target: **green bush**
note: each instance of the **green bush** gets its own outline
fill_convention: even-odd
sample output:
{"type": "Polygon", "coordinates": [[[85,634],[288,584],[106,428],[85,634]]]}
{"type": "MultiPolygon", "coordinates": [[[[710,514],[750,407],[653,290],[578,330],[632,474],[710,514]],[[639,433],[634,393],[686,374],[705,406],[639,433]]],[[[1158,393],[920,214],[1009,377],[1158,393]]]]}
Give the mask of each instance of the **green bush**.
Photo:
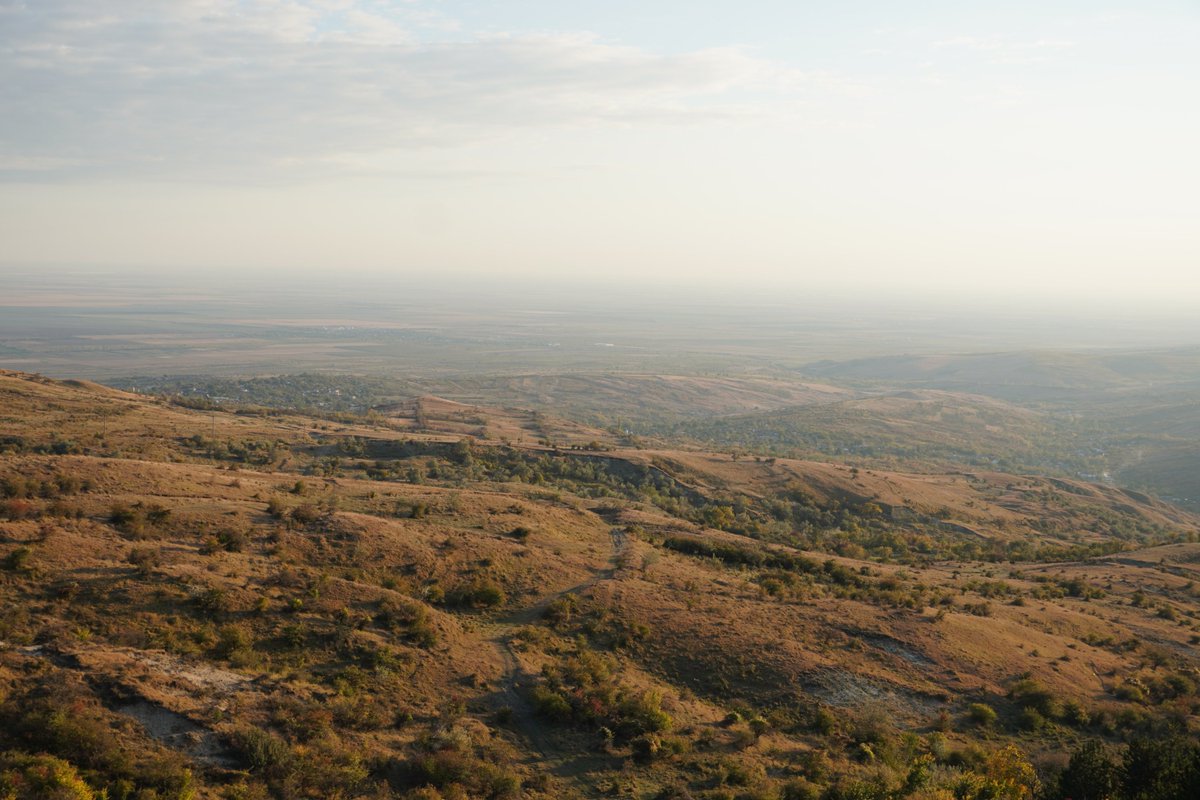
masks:
{"type": "Polygon", "coordinates": [[[47,755],[35,755],[13,752],[0,753],[0,796],[6,800],[46,800],[51,797],[57,800],[101,800],[89,785],[81,778],[73,765],[61,759],[47,755]]]}
{"type": "Polygon", "coordinates": [[[1020,713],[1017,720],[1017,724],[1020,729],[1033,732],[1040,730],[1048,724],[1048,720],[1034,707],[1026,707],[1020,713]]]}
{"type": "Polygon", "coordinates": [[[976,724],[982,726],[991,726],[995,724],[998,716],[996,711],[989,705],[985,703],[973,703],[968,708],[967,714],[969,719],[976,724]]]}
{"type": "Polygon", "coordinates": [[[1053,692],[1034,679],[1030,678],[1022,678],[1015,682],[1010,689],[1008,696],[1024,709],[1032,709],[1047,719],[1054,720],[1062,717],[1064,710],[1062,702],[1057,698],[1053,692]]]}
{"type": "Polygon", "coordinates": [[[33,553],[32,549],[28,547],[23,546],[17,548],[9,553],[5,558],[3,562],[4,569],[15,572],[25,572],[31,570],[31,565],[33,553]]]}
{"type": "Polygon", "coordinates": [[[454,606],[480,609],[493,608],[504,604],[508,600],[504,592],[497,584],[484,580],[479,580],[452,590],[446,597],[447,603],[454,606]]]}
{"type": "Polygon", "coordinates": [[[249,768],[253,771],[273,777],[279,777],[292,771],[295,760],[292,750],[283,739],[265,730],[247,727],[238,730],[231,736],[231,744],[241,754],[249,768]]]}
{"type": "Polygon", "coordinates": [[[545,686],[535,686],[531,691],[531,698],[537,713],[554,721],[565,721],[570,719],[572,715],[572,707],[569,701],[561,694],[545,686]]]}

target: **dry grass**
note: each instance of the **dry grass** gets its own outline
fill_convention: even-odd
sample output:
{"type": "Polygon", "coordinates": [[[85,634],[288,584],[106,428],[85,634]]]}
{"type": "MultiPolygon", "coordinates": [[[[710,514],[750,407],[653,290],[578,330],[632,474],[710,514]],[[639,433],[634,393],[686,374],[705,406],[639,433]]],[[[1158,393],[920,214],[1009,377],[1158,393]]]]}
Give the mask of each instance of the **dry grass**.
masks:
{"type": "MultiPolygon", "coordinates": [[[[402,424],[336,423],[294,415],[246,416],[193,411],[86,384],[1,373],[0,479],[73,480],[57,497],[35,495],[0,522],[1,682],[19,700],[30,687],[70,683],[130,753],[179,759],[193,770],[200,797],[307,796],[399,796],[424,782],[499,797],[523,780],[525,797],[652,796],[664,786],[689,785],[694,792],[771,791],[803,775],[817,784],[881,769],[898,780],[905,763],[899,730],[918,734],[910,746],[954,751],[982,741],[967,709],[985,702],[1000,712],[987,746],[1015,739],[1036,755],[1060,752],[1081,735],[1115,736],[1168,714],[1196,726],[1196,694],[1155,697],[1168,678],[1194,674],[1200,544],[1170,543],[1072,563],[886,563],[770,545],[800,566],[790,570],[690,555],[667,546],[671,537],[691,536],[737,548],[763,549],[763,543],[673,516],[643,500],[584,497],[554,486],[512,482],[368,480],[347,455],[335,476],[312,473],[356,440],[453,444],[465,431],[449,428],[456,414],[480,415],[491,441],[530,434],[519,415],[429,402],[424,433],[402,424]],[[530,697],[544,674],[592,653],[611,661],[613,698],[659,697],[670,729],[622,739],[606,722],[559,723],[540,715],[530,697]],[[1008,692],[1023,675],[1100,723],[1057,718],[1030,732],[1008,692]],[[211,456],[212,442],[277,442],[270,459],[254,465],[211,456]],[[246,750],[246,729],[266,730],[273,739],[246,750]],[[830,770],[803,768],[814,752],[826,753],[830,770]],[[615,524],[631,532],[616,550],[609,532],[615,524]]],[[[996,474],[919,475],[783,460],[772,463],[683,451],[615,450],[602,458],[662,469],[701,495],[767,498],[784,489],[902,509],[976,531],[945,530],[945,536],[1052,539],[1036,519],[1071,525],[1103,510],[1193,534],[1198,521],[1160,502],[1102,487],[996,474]]],[[[96,782],[124,779],[162,792],[165,782],[108,765],[94,768],[96,782]]],[[[634,713],[614,699],[606,720],[634,713]]]]}

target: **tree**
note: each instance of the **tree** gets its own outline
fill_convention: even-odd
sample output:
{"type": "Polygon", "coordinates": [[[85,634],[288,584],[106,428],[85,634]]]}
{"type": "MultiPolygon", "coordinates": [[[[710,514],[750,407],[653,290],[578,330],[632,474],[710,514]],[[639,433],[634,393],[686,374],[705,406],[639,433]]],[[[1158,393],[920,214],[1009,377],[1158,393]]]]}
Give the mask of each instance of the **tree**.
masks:
{"type": "Polygon", "coordinates": [[[1119,796],[1121,780],[1120,767],[1100,742],[1093,740],[1085,743],[1072,756],[1066,768],[1059,777],[1057,797],[1063,800],[1115,800],[1119,796]]]}
{"type": "Polygon", "coordinates": [[[1200,743],[1180,734],[1167,738],[1140,738],[1130,742],[1123,765],[1123,780],[1126,797],[1132,800],[1175,800],[1200,797],[1200,743]]]}
{"type": "Polygon", "coordinates": [[[1009,745],[995,752],[989,756],[984,765],[983,773],[986,780],[984,796],[998,800],[1030,800],[1037,795],[1040,787],[1036,772],[1020,749],[1013,745],[1009,745]]]}

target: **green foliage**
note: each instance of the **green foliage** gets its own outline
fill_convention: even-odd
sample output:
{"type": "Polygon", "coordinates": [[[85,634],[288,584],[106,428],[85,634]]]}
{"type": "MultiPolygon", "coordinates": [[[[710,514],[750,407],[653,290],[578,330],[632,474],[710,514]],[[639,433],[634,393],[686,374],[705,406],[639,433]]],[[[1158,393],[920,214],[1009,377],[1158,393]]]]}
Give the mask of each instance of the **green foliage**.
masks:
{"type": "Polygon", "coordinates": [[[438,642],[439,635],[429,610],[417,602],[389,598],[380,603],[375,618],[376,622],[395,632],[403,634],[405,638],[421,647],[428,649],[438,642]]]}
{"type": "Polygon", "coordinates": [[[1171,800],[1200,797],[1200,743],[1194,736],[1176,735],[1161,739],[1141,737],[1130,742],[1123,763],[1123,797],[1129,800],[1171,800]]]}
{"type": "Polygon", "coordinates": [[[967,713],[968,718],[977,725],[989,727],[995,724],[998,716],[996,711],[989,704],[981,703],[973,703],[968,706],[967,713]]]}
{"type": "Polygon", "coordinates": [[[403,762],[394,763],[389,771],[389,780],[396,789],[418,789],[413,797],[478,798],[482,800],[514,800],[522,795],[522,782],[518,774],[497,760],[494,754],[485,752],[474,744],[472,737],[463,730],[452,728],[441,733],[421,738],[415,745],[409,758],[403,762]],[[438,790],[438,794],[421,794],[421,788],[438,790]]]}
{"type": "Polygon", "coordinates": [[[1040,782],[1034,769],[1024,754],[1015,746],[1009,745],[988,755],[977,771],[965,774],[955,789],[955,795],[962,800],[1033,800],[1040,790],[1040,782]]]}
{"type": "Polygon", "coordinates": [[[0,746],[42,753],[51,758],[38,757],[31,760],[19,754],[8,754],[0,759],[0,785],[32,772],[48,781],[45,793],[31,795],[40,798],[86,798],[78,792],[76,768],[99,800],[106,796],[105,787],[129,787],[129,796],[140,790],[143,797],[165,800],[191,800],[196,795],[192,773],[171,755],[160,751],[152,761],[137,761],[115,729],[109,716],[94,702],[61,683],[48,681],[30,687],[0,703],[0,746]]]}
{"type": "Polygon", "coordinates": [[[1098,741],[1089,741],[1073,754],[1066,768],[1059,776],[1055,796],[1061,800],[1118,800],[1121,783],[1121,766],[1098,741]]]}
{"type": "Polygon", "coordinates": [[[1062,717],[1064,713],[1064,707],[1062,701],[1058,699],[1054,692],[1032,678],[1022,678],[1013,683],[1008,694],[1009,698],[1026,710],[1031,710],[1049,720],[1056,720],[1062,717]]]}
{"type": "Polygon", "coordinates": [[[223,614],[229,610],[229,602],[228,593],[221,587],[208,587],[195,594],[192,601],[202,613],[212,616],[223,614]]]}
{"type": "Polygon", "coordinates": [[[584,650],[543,669],[544,682],[534,687],[531,697],[538,712],[549,719],[557,721],[570,721],[600,730],[607,729],[623,739],[631,739],[640,735],[658,733],[669,729],[673,723],[671,717],[662,708],[663,697],[659,692],[651,690],[633,690],[622,685],[614,672],[615,664],[610,658],[589,650],[584,650]]]}
{"type": "Polygon", "coordinates": [[[294,768],[295,758],[291,749],[285,741],[269,731],[258,728],[245,727],[233,732],[230,742],[241,755],[250,769],[273,777],[284,776],[294,768]]]}
{"type": "Polygon", "coordinates": [[[502,605],[507,601],[507,597],[503,590],[493,582],[483,579],[479,579],[458,587],[447,593],[445,600],[447,604],[454,606],[481,609],[493,608],[502,605]]]}
{"type": "Polygon", "coordinates": [[[245,664],[251,660],[251,650],[253,643],[253,637],[250,631],[242,625],[230,624],[221,627],[214,653],[220,658],[235,661],[245,664]]]}
{"type": "Polygon", "coordinates": [[[11,751],[0,754],[0,798],[7,800],[102,800],[79,775],[75,767],[62,759],[47,755],[33,755],[11,751]]]}
{"type": "MultiPolygon", "coordinates": [[[[758,548],[745,547],[709,538],[686,536],[676,536],[665,539],[662,546],[685,554],[715,558],[727,564],[776,569],[809,573],[814,573],[821,570],[817,562],[804,556],[758,548]]],[[[843,574],[838,565],[832,565],[826,572],[837,573],[837,578],[845,582],[853,582],[855,577],[847,572],[843,574]]]]}
{"type": "Polygon", "coordinates": [[[33,550],[26,546],[20,546],[6,555],[2,562],[0,562],[5,570],[16,572],[26,572],[30,570],[32,565],[33,550]]]}

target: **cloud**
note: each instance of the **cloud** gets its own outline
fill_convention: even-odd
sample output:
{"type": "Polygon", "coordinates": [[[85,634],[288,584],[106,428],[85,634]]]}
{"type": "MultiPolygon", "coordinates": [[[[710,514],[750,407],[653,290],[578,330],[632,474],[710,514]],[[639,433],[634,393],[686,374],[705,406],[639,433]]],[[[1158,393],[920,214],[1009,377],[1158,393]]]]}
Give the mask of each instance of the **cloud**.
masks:
{"type": "Polygon", "coordinates": [[[959,36],[933,42],[935,48],[978,52],[987,54],[991,63],[1015,65],[1042,63],[1049,60],[1052,54],[1062,52],[1074,47],[1075,43],[1069,40],[1044,38],[1028,41],[1018,41],[996,37],[959,36]]]}
{"type": "Polygon", "coordinates": [[[738,108],[724,99],[735,90],[781,85],[797,77],[735,49],[711,49],[669,56],[608,44],[586,35],[451,35],[455,25],[416,3],[346,2],[339,0],[119,0],[98,4],[83,0],[0,1],[0,105],[7,110],[0,124],[0,170],[23,178],[76,177],[83,173],[228,179],[267,173],[300,174],[309,166],[358,163],[371,153],[462,144],[520,128],[701,119],[738,108]]]}

